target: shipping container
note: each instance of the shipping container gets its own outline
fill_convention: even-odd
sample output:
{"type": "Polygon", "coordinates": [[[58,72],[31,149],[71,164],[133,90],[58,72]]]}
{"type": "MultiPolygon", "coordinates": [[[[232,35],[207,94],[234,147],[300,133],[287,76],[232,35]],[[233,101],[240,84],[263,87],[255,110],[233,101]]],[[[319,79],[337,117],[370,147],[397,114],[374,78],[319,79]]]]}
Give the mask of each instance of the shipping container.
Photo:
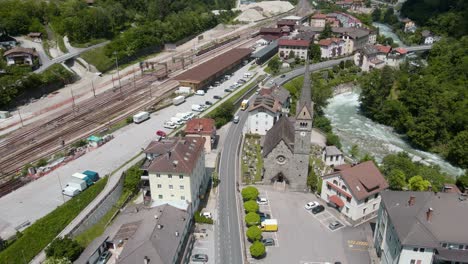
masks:
{"type": "Polygon", "coordinates": [[[149,119],[150,115],[148,112],[139,112],[139,113],[133,116],[133,119],[134,123],[138,123],[137,124],[142,122],[148,119],[149,119]]]}

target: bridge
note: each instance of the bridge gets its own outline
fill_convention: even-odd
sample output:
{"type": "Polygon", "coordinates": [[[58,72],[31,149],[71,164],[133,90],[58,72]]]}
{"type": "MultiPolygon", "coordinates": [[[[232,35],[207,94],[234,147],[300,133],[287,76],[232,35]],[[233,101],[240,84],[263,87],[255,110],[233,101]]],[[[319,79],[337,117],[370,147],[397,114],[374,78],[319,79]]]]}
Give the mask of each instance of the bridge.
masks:
{"type": "Polygon", "coordinates": [[[89,47],[80,49],[76,49],[70,52],[63,55],[50,60],[45,61],[41,61],[42,65],[40,68],[35,71],[35,73],[41,73],[47,69],[51,66],[57,63],[61,63],[78,56],[85,52],[96,48],[101,47],[109,43],[111,41],[106,41],[89,47]]]}
{"type": "Polygon", "coordinates": [[[429,50],[431,49],[433,45],[431,43],[430,45],[426,45],[412,46],[407,46],[403,48],[405,49],[409,52],[424,51],[429,50]]]}

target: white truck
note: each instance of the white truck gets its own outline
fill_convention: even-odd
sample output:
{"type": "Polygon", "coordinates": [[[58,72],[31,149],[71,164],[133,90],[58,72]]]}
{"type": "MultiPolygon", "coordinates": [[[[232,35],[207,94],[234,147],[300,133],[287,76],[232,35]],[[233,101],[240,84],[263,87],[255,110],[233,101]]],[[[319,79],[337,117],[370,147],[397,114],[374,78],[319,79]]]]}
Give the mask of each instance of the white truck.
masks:
{"type": "Polygon", "coordinates": [[[203,112],[204,108],[200,105],[195,104],[193,105],[192,106],[192,110],[198,112],[203,112]]]}
{"type": "Polygon", "coordinates": [[[164,128],[173,129],[175,129],[177,126],[174,122],[170,121],[166,121],[163,125],[164,128]]]}
{"type": "Polygon", "coordinates": [[[72,179],[70,181],[62,191],[63,194],[68,196],[73,197],[75,196],[86,189],[88,186],[85,180],[80,179],[75,177],[72,177],[72,179]]]}
{"type": "Polygon", "coordinates": [[[177,91],[178,94],[189,94],[191,92],[191,88],[189,87],[184,86],[180,86],[178,90],[177,91]]]}
{"type": "Polygon", "coordinates": [[[133,116],[133,119],[134,123],[138,124],[148,119],[149,119],[150,115],[148,112],[141,112],[137,113],[137,114],[133,116]]]}
{"type": "Polygon", "coordinates": [[[173,104],[175,105],[179,105],[183,103],[184,101],[185,103],[185,97],[181,95],[176,97],[173,100],[173,104]]]}
{"type": "Polygon", "coordinates": [[[204,96],[205,95],[205,91],[203,90],[197,90],[195,94],[198,95],[204,96]]]}

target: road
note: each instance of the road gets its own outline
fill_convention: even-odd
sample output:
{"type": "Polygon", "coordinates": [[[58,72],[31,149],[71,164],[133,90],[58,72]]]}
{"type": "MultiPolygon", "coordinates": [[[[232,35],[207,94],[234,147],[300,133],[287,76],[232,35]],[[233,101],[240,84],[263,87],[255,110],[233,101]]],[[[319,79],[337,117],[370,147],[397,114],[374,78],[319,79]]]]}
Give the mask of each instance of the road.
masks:
{"type": "MultiPolygon", "coordinates": [[[[233,124],[226,137],[227,139],[221,154],[219,168],[219,176],[221,181],[219,187],[217,232],[215,240],[216,263],[220,263],[234,264],[243,263],[243,250],[241,244],[241,237],[245,232],[241,231],[240,226],[242,222],[239,218],[238,208],[240,208],[236,195],[236,184],[239,174],[238,152],[241,142],[242,130],[248,115],[247,111],[242,111],[238,113],[240,120],[238,124],[233,124]]],[[[304,74],[304,67],[293,70],[285,74],[284,78],[278,77],[274,78],[273,82],[281,85],[296,77],[304,74]]],[[[311,72],[337,65],[342,61],[349,60],[353,57],[347,57],[340,59],[327,61],[310,65],[311,72]]]]}
{"type": "Polygon", "coordinates": [[[61,63],[65,61],[80,55],[81,54],[87,51],[91,50],[95,48],[101,47],[109,43],[111,41],[106,41],[86,48],[80,49],[75,49],[72,51],[68,53],[50,60],[41,61],[41,67],[34,72],[39,73],[40,73],[44,71],[54,64],[57,63],[61,63]]]}

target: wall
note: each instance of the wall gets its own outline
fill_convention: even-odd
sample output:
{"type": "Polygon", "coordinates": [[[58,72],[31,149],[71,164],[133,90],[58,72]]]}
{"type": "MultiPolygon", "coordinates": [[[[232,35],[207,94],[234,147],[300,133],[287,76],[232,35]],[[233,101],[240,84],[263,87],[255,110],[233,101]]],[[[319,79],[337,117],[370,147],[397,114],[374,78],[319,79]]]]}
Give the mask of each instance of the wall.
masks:
{"type": "Polygon", "coordinates": [[[95,207],[95,210],[91,212],[83,222],[75,227],[71,232],[71,236],[75,236],[85,231],[98,222],[116,203],[119,199],[123,190],[123,186],[124,178],[122,174],[119,181],[112,191],[109,192],[107,196],[99,205],[95,207]]]}
{"type": "Polygon", "coordinates": [[[263,135],[266,135],[266,132],[273,126],[275,117],[274,116],[271,112],[261,111],[260,112],[257,108],[256,110],[249,112],[249,114],[247,122],[247,127],[248,133],[263,135]]]}
{"type": "Polygon", "coordinates": [[[418,251],[414,251],[414,247],[408,247],[404,246],[402,250],[400,255],[399,262],[397,263],[402,264],[411,263],[411,260],[415,260],[415,263],[420,264],[431,264],[432,262],[433,250],[431,249],[426,248],[425,247],[424,252],[420,252],[421,248],[417,248],[418,251]],[[418,262],[419,259],[422,262],[418,262]]]}

